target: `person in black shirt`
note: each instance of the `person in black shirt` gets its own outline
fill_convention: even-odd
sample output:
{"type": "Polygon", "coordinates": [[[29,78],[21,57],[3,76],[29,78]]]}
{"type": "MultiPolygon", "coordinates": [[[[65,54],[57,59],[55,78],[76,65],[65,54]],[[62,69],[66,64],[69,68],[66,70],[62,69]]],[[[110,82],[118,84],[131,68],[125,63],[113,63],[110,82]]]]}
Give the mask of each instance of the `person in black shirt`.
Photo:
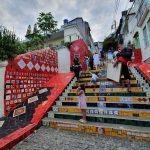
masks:
{"type": "Polygon", "coordinates": [[[80,58],[76,57],[74,59],[74,68],[75,76],[77,79],[78,80],[79,80],[79,76],[81,68],[80,61],[79,63],[79,59],[80,58]]]}

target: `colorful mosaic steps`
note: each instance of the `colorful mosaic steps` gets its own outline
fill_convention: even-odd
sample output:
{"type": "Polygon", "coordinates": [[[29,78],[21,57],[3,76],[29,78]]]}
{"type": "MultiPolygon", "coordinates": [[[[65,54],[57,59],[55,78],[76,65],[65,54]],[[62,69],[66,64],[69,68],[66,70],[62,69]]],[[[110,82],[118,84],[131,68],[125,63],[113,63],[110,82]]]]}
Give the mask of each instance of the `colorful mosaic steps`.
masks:
{"type": "Polygon", "coordinates": [[[65,130],[76,131],[86,133],[100,134],[108,136],[114,136],[124,138],[136,139],[141,140],[145,140],[150,141],[150,132],[149,127],[139,127],[127,125],[109,124],[89,122],[85,124],[82,124],[77,121],[72,120],[68,120],[52,118],[44,118],[43,121],[43,125],[48,126],[49,126],[52,128],[57,128],[65,130]]]}
{"type": "MultiPolygon", "coordinates": [[[[120,83],[117,83],[113,81],[105,80],[100,80],[102,81],[98,81],[97,84],[98,85],[114,85],[119,84],[120,86],[120,83]]],[[[88,80],[86,81],[80,81],[79,83],[83,83],[86,85],[84,86],[91,85],[90,81],[92,80],[88,80]]],[[[136,80],[130,80],[130,83],[133,84],[138,84],[138,81],[136,80]]],[[[123,80],[124,84],[128,84],[129,83],[125,80],[123,80]]],[[[75,82],[74,86],[77,86],[78,83],[76,83],[75,82]]]]}
{"type": "MultiPolygon", "coordinates": [[[[84,79],[84,78],[91,78],[92,75],[91,75],[91,73],[83,74],[80,75],[80,78],[82,79],[83,78],[84,79]]],[[[135,79],[135,77],[133,75],[130,75],[131,76],[131,78],[134,78],[135,79]]],[[[106,76],[103,76],[102,78],[108,79],[106,78],[106,76]]],[[[123,79],[123,76],[121,77],[123,79]]],[[[101,77],[100,78],[101,78],[101,77]]]]}
{"type": "MultiPolygon", "coordinates": [[[[98,69],[100,70],[92,70],[89,72],[96,73],[102,72],[102,69],[98,69]]],[[[91,74],[88,72],[81,72],[81,74],[91,74]]]]}
{"type": "MultiPolygon", "coordinates": [[[[134,116],[148,118],[150,118],[150,111],[146,109],[139,109],[123,108],[112,108],[114,107],[108,108],[103,108],[87,107],[87,113],[92,114],[92,113],[95,114],[107,114],[121,116],[132,116],[130,117],[134,116]]],[[[61,112],[76,113],[81,113],[81,109],[79,107],[67,106],[53,106],[53,109],[51,109],[55,112],[61,112]]]]}
{"type": "MultiPolygon", "coordinates": [[[[86,88],[85,91],[86,93],[97,92],[95,93],[102,92],[126,92],[129,90],[126,88],[94,88],[96,89],[90,88],[86,88]]],[[[138,87],[131,87],[131,92],[142,92],[143,91],[142,88],[138,87]]],[[[77,90],[76,89],[72,89],[71,91],[70,89],[70,93],[76,93],[77,90]]]]}
{"type": "MultiPolygon", "coordinates": [[[[111,92],[107,93],[109,92],[102,92],[104,93],[100,92],[102,93],[97,92],[99,93],[94,92],[96,93],[85,93],[86,96],[133,96],[138,97],[136,96],[141,97],[145,97],[146,95],[146,93],[144,92],[133,92],[135,93],[131,92],[132,93],[126,92],[111,92]]],[[[68,93],[68,96],[76,96],[76,93],[68,93]]]]}
{"type": "MultiPolygon", "coordinates": [[[[87,101],[87,106],[90,107],[106,108],[112,108],[110,107],[117,108],[126,108],[141,109],[150,109],[150,103],[143,103],[127,102],[93,102],[89,101],[88,103],[87,101]]],[[[79,103],[76,101],[70,101],[72,102],[68,101],[60,101],[56,102],[56,105],[59,106],[78,106],[79,103]]]]}
{"type": "Polygon", "coordinates": [[[54,128],[58,128],[67,130],[78,131],[88,133],[93,133],[107,135],[122,137],[138,139],[145,140],[150,140],[150,131],[148,127],[150,127],[150,97],[145,90],[141,85],[141,81],[134,78],[132,74],[132,80],[130,80],[131,86],[131,93],[127,92],[128,82],[124,79],[124,85],[105,79],[106,75],[106,70],[100,70],[103,75],[101,79],[97,84],[94,91],[90,82],[91,78],[86,78],[91,75],[88,73],[81,73],[81,79],[80,83],[84,83],[86,88],[87,108],[87,117],[88,123],[84,124],[80,124],[77,120],[81,119],[82,115],[81,110],[78,105],[78,98],[76,95],[76,90],[78,83],[72,84],[72,86],[68,86],[68,89],[60,96],[58,101],[56,101],[56,105],[53,106],[51,111],[48,113],[48,117],[43,120],[43,124],[54,128]]]}
{"type": "MultiPolygon", "coordinates": [[[[82,77],[82,79],[81,77],[79,81],[90,81],[91,79],[91,77],[85,77],[87,78],[82,77]]],[[[102,77],[98,80],[100,81],[103,80],[107,80],[107,78],[106,77],[102,77]]],[[[132,77],[131,79],[134,80],[136,79],[132,77]]],[[[123,81],[123,78],[122,79],[123,81]]]]}
{"type": "MultiPolygon", "coordinates": [[[[90,101],[95,102],[99,102],[97,101],[104,102],[121,102],[132,103],[130,102],[134,103],[136,102],[138,103],[140,102],[145,103],[149,103],[150,105],[150,98],[146,97],[122,97],[124,96],[120,97],[106,96],[93,96],[95,97],[91,96],[87,96],[86,99],[88,103],[90,101]]],[[[64,97],[62,96],[61,95],[60,100],[67,101],[78,101],[78,97],[76,96],[68,96],[64,97]]]]}
{"type": "MultiPolygon", "coordinates": [[[[128,87],[128,84],[121,85],[119,84],[112,84],[108,85],[95,85],[95,88],[123,88],[128,87]]],[[[131,84],[131,87],[141,87],[141,85],[139,84],[131,84]]],[[[93,88],[92,84],[90,85],[85,85],[85,88],[93,88]]],[[[72,89],[77,89],[77,86],[72,86],[72,89]]]]}
{"type": "MultiPolygon", "coordinates": [[[[117,124],[132,125],[144,127],[150,127],[150,118],[144,118],[132,117],[120,116],[110,115],[104,114],[106,115],[100,114],[95,114],[91,113],[93,114],[87,114],[87,119],[90,123],[91,122],[108,123],[117,124]]],[[[82,117],[81,113],[75,113],[57,112],[53,113],[55,112],[49,112],[48,115],[49,118],[54,118],[67,119],[78,120],[82,118],[82,117]]]]}
{"type": "MultiPolygon", "coordinates": [[[[86,79],[88,80],[81,79],[83,80],[79,80],[79,83],[84,83],[89,82],[90,84],[91,78],[86,79]]],[[[97,82],[111,82],[116,84],[116,82],[105,79],[101,80],[100,78],[97,82]]],[[[138,83],[138,81],[134,79],[132,79],[130,80],[131,84],[135,83],[134,84],[138,83]]],[[[123,80],[121,80],[126,82],[124,83],[129,83],[127,81],[123,80]]],[[[119,82],[118,84],[120,84],[119,82]]]]}

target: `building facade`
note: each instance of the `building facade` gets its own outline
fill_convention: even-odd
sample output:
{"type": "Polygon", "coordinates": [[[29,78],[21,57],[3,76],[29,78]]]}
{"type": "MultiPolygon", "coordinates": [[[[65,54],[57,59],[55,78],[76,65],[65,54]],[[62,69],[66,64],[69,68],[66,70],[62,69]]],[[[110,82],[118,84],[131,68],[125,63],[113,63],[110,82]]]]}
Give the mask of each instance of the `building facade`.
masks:
{"type": "Polygon", "coordinates": [[[92,36],[90,32],[91,30],[88,22],[84,21],[81,17],[79,17],[74,19],[70,21],[69,22],[66,18],[64,21],[64,25],[63,25],[60,30],[64,30],[64,42],[71,42],[81,39],[83,39],[86,44],[90,50],[95,50],[95,48],[92,36]]]}
{"type": "Polygon", "coordinates": [[[122,14],[122,26],[120,32],[123,38],[123,43],[125,47],[129,41],[133,44],[135,48],[140,49],[141,49],[142,53],[142,60],[144,61],[148,61],[150,58],[150,0],[134,0],[133,3],[132,7],[128,10],[126,14],[122,14]]]}
{"type": "Polygon", "coordinates": [[[90,32],[91,30],[88,22],[84,21],[81,17],[79,17],[74,19],[70,21],[69,22],[66,18],[64,21],[64,23],[61,27],[59,31],[50,35],[46,43],[45,42],[45,47],[59,47],[63,45],[68,42],[73,42],[80,39],[84,39],[83,40],[86,44],[88,48],[89,49],[93,51],[95,50],[95,48],[94,44],[93,39],[90,32]]]}

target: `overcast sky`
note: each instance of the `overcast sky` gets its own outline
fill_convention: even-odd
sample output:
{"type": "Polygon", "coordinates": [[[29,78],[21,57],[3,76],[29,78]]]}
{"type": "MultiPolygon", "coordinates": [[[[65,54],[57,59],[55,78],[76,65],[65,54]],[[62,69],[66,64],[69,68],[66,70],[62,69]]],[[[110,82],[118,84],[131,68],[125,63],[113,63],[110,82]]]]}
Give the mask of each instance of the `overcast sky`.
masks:
{"type": "Polygon", "coordinates": [[[77,17],[82,17],[85,21],[89,22],[90,27],[91,29],[91,33],[94,40],[95,41],[103,41],[104,38],[111,33],[111,26],[114,16],[115,1],[120,1],[118,10],[116,15],[115,18],[119,23],[119,20],[121,16],[121,11],[130,7],[132,3],[128,2],[130,0],[0,0],[0,25],[3,25],[12,31],[14,27],[14,29],[16,34],[21,38],[23,38],[26,32],[27,28],[29,24],[33,27],[34,24],[37,20],[37,18],[40,12],[51,12],[54,17],[54,19],[58,21],[58,28],[63,24],[63,20],[66,19],[71,20],[77,17]]]}

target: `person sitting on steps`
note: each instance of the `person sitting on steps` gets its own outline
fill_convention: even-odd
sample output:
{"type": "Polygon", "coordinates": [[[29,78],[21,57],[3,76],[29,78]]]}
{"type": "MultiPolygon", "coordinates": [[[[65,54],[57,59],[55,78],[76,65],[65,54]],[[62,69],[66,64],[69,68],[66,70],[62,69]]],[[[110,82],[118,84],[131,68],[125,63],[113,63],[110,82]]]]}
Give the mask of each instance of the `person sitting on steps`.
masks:
{"type": "Polygon", "coordinates": [[[94,93],[95,91],[95,89],[97,85],[97,80],[99,79],[98,74],[99,73],[92,73],[90,72],[92,76],[91,80],[90,83],[91,81],[93,88],[94,93]]]}

